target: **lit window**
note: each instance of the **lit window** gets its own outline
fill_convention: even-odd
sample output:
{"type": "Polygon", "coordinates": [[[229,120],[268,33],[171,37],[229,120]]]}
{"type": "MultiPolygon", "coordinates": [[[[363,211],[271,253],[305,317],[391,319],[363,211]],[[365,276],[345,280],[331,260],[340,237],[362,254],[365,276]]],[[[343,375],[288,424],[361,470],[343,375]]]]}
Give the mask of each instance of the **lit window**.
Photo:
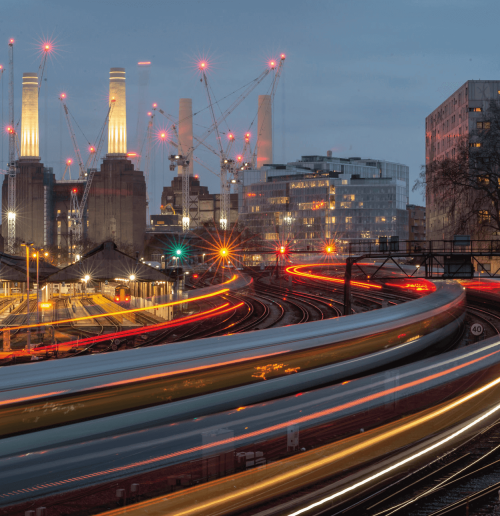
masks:
{"type": "Polygon", "coordinates": [[[352,217],[347,217],[346,216],[345,221],[347,224],[352,223],[352,217]]]}
{"type": "Polygon", "coordinates": [[[477,107],[473,108],[469,108],[469,112],[482,112],[482,108],[480,107],[477,107]]]}
{"type": "Polygon", "coordinates": [[[479,210],[479,223],[486,223],[490,221],[490,215],[488,211],[489,210],[479,210]]]}
{"type": "Polygon", "coordinates": [[[473,148],[477,148],[481,147],[481,143],[477,142],[472,142],[468,145],[472,148],[473,146],[473,148]]]}

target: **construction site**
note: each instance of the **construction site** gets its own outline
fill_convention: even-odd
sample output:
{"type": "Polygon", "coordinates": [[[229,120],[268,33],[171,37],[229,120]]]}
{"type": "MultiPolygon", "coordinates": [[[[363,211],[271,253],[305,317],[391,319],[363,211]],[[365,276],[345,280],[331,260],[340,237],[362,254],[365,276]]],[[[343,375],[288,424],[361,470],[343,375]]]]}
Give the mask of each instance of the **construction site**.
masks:
{"type": "MultiPolygon", "coordinates": [[[[171,115],[154,102],[147,113],[147,124],[138,135],[137,150],[130,150],[127,140],[126,72],[124,68],[110,67],[108,110],[102,113],[99,135],[84,148],[80,148],[75,127],[81,129],[71,110],[65,92],[58,96],[72,144],[74,157],[66,159],[64,172],[44,165],[40,150],[39,95],[51,49],[50,42],[43,45],[38,72],[22,73],[22,101],[20,117],[16,114],[14,100],[18,79],[14,72],[14,55],[15,43],[12,38],[8,43],[9,67],[0,67],[0,81],[7,70],[9,85],[8,165],[2,186],[2,234],[5,252],[10,255],[24,255],[23,244],[50,251],[51,262],[59,267],[75,263],[87,252],[106,241],[113,241],[120,250],[131,256],[144,256],[147,238],[156,232],[186,234],[198,228],[211,226],[224,233],[236,224],[238,215],[238,175],[241,170],[255,169],[272,162],[272,104],[285,61],[285,54],[276,60],[271,60],[257,78],[227,96],[231,104],[223,110],[209,82],[209,63],[203,60],[198,63],[199,80],[206,94],[206,105],[194,113],[191,98],[181,98],[178,102],[178,116],[171,115]],[[249,130],[238,136],[227,128],[230,115],[260,86],[266,94],[258,96],[255,117],[248,124],[249,130]],[[153,161],[160,154],[172,177],[170,186],[164,185],[159,206],[152,202],[155,169],[153,161]],[[202,184],[195,170],[195,164],[220,178],[220,193],[212,193],[202,184]],[[193,118],[202,111],[209,111],[211,125],[198,135],[193,133],[193,118]],[[215,155],[219,166],[214,171],[196,155],[200,148],[215,155]],[[77,169],[76,177],[71,175],[72,167],[77,169]]],[[[139,72],[152,64],[148,61],[138,63],[139,72]]]]}

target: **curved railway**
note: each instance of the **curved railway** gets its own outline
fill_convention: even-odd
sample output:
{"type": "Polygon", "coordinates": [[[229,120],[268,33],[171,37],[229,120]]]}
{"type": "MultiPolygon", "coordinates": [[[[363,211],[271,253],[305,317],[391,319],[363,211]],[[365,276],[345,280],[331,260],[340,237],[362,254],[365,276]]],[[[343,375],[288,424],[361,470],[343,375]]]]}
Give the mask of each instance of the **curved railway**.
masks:
{"type": "MultiPolygon", "coordinates": [[[[341,314],[341,310],[338,308],[342,306],[340,299],[334,299],[342,294],[342,290],[330,285],[327,286],[315,280],[304,280],[300,278],[293,278],[293,285],[296,287],[292,290],[288,284],[288,286],[272,284],[270,281],[266,282],[266,278],[261,278],[261,281],[255,281],[254,293],[246,293],[243,295],[239,293],[228,293],[224,295],[224,298],[231,303],[233,308],[226,313],[216,325],[211,325],[209,330],[201,323],[194,323],[192,328],[181,334],[180,332],[173,335],[172,332],[178,330],[168,330],[160,337],[165,343],[165,339],[169,336],[177,341],[184,341],[187,339],[191,339],[202,336],[213,335],[213,339],[218,335],[223,335],[228,333],[235,334],[239,333],[243,336],[245,331],[247,332],[257,328],[267,328],[283,322],[290,311],[291,306],[295,313],[294,318],[299,322],[305,323],[308,321],[315,321],[318,323],[324,323],[329,322],[324,319],[331,319],[337,317],[341,314]],[[311,294],[311,284],[316,284],[316,294],[311,294]],[[302,287],[306,292],[301,291],[302,287]]],[[[352,414],[349,412],[346,413],[346,421],[350,421],[347,426],[342,423],[336,423],[335,426],[340,432],[340,434],[331,436],[331,430],[326,433],[322,430],[318,433],[316,428],[310,437],[319,441],[315,444],[309,445],[307,443],[309,438],[307,433],[308,423],[304,423],[304,421],[310,421],[309,419],[301,420],[300,424],[301,440],[301,447],[294,451],[291,455],[287,452],[284,454],[280,451],[277,456],[272,455],[278,449],[282,449],[282,445],[279,445],[277,449],[275,444],[264,445],[262,439],[262,434],[257,433],[256,436],[257,440],[248,444],[243,443],[243,447],[233,448],[235,455],[239,455],[243,454],[246,458],[250,453],[256,460],[255,450],[256,443],[258,444],[259,450],[265,448],[264,452],[260,451],[258,452],[264,454],[259,456],[260,457],[265,456],[265,461],[269,464],[278,464],[286,469],[287,467],[287,475],[291,474],[292,469],[293,458],[300,455],[300,459],[304,458],[309,452],[314,450],[319,447],[328,446],[325,442],[325,436],[327,442],[334,443],[341,443],[343,439],[353,439],[354,434],[352,434],[353,428],[362,426],[361,429],[361,433],[369,434],[377,431],[378,425],[380,425],[380,420],[383,420],[385,427],[389,428],[394,421],[386,417],[367,417],[366,410],[361,413],[359,421],[352,419],[352,414]],[[305,437],[302,437],[304,426],[305,424],[305,437]],[[375,426],[371,427],[371,423],[375,424],[375,426]],[[342,432],[347,432],[347,434],[342,434],[342,432]],[[298,450],[299,454],[297,456],[296,454],[298,450]],[[311,436],[315,433],[315,437],[311,436]]],[[[299,396],[298,401],[305,403],[301,407],[308,405],[305,395],[308,394],[320,392],[321,389],[304,393],[303,391],[312,387],[320,387],[322,380],[319,381],[315,380],[312,384],[310,380],[302,383],[302,384],[298,381],[299,377],[304,377],[308,374],[310,378],[315,375],[320,377],[322,373],[322,369],[325,369],[325,375],[323,378],[329,377],[328,382],[323,381],[323,384],[328,383],[331,383],[333,377],[337,381],[343,377],[339,376],[332,376],[331,372],[333,371],[331,366],[322,366],[315,369],[311,369],[308,373],[305,371],[291,376],[295,384],[295,393],[299,388],[301,392],[291,398],[279,398],[294,391],[283,389],[279,386],[281,381],[283,385],[289,380],[286,376],[280,377],[271,376],[272,380],[267,379],[267,382],[257,384],[257,387],[262,390],[262,385],[268,385],[267,390],[272,390],[274,401],[268,401],[261,407],[266,407],[267,412],[272,405],[276,409],[277,405],[275,405],[290,399],[295,399],[299,396]]],[[[478,472],[482,472],[489,471],[494,468],[498,461],[495,454],[498,453],[500,458],[500,453],[498,449],[493,449],[486,460],[479,460],[471,459],[467,465],[464,457],[460,457],[456,460],[450,460],[451,466],[449,466],[449,470],[445,468],[439,468],[441,475],[446,474],[448,480],[444,481],[440,476],[440,482],[442,482],[442,489],[450,487],[450,482],[454,479],[466,480],[462,478],[466,473],[469,476],[478,472]]],[[[404,308],[396,306],[397,305],[404,301],[414,300],[419,294],[404,291],[395,293],[393,289],[392,291],[378,291],[375,293],[370,293],[353,291],[353,297],[358,299],[356,305],[363,310],[366,308],[372,308],[376,307],[381,308],[390,305],[396,305],[390,310],[404,308]]],[[[168,424],[168,420],[159,416],[158,407],[152,407],[149,409],[144,409],[141,411],[130,412],[131,420],[137,421],[137,415],[141,412],[147,413],[149,414],[144,421],[146,421],[147,427],[151,429],[152,432],[159,432],[161,433],[152,435],[153,440],[149,441],[145,438],[144,429],[138,429],[141,435],[141,441],[145,443],[145,446],[149,446],[147,443],[158,439],[160,435],[164,436],[157,442],[164,442],[161,446],[163,456],[165,456],[165,440],[166,438],[164,433],[166,428],[172,428],[176,427],[180,435],[188,436],[188,426],[184,432],[179,426],[179,424],[182,428],[182,423],[179,422],[174,425],[157,427],[160,424],[168,424]],[[151,427],[152,422],[155,424],[151,427]]],[[[100,439],[104,439],[101,443],[103,446],[106,438],[106,431],[108,432],[112,441],[109,442],[115,442],[117,447],[123,446],[124,441],[120,441],[121,437],[117,439],[117,435],[115,435],[115,430],[112,430],[118,418],[122,423],[129,418],[128,413],[124,413],[118,416],[106,416],[101,418],[99,425],[102,424],[101,435],[100,439]]],[[[491,332],[499,333],[498,328],[496,321],[500,321],[500,318],[497,313],[474,306],[470,307],[469,314],[470,314],[477,319],[483,321],[485,325],[489,325],[491,332]]],[[[258,398],[249,398],[247,393],[242,396],[234,398],[232,397],[236,392],[232,386],[233,391],[228,391],[228,396],[238,401],[238,405],[234,405],[234,409],[227,415],[238,414],[241,409],[241,413],[244,420],[249,420],[251,412],[249,412],[255,408],[248,406],[251,403],[258,402],[258,398]],[[236,411],[235,410],[237,406],[241,406],[236,411]]],[[[291,485],[294,485],[294,494],[291,498],[297,497],[294,505],[290,505],[287,507],[299,507],[304,501],[302,497],[307,497],[307,491],[310,490],[314,497],[318,490],[314,488],[310,489],[309,485],[317,485],[317,481],[323,481],[319,478],[312,482],[309,480],[304,483],[294,481],[291,485]]],[[[460,366],[454,366],[460,368],[469,368],[471,372],[466,373],[470,376],[465,375],[468,379],[472,374],[476,378],[480,369],[476,369],[471,365],[474,363],[487,363],[489,368],[488,371],[494,371],[496,367],[496,361],[492,359],[490,361],[490,356],[497,355],[497,350],[493,353],[486,353],[481,359],[469,361],[466,365],[460,366]]],[[[217,408],[216,413],[227,408],[227,402],[223,402],[224,396],[224,392],[214,392],[203,395],[200,399],[206,400],[209,404],[215,401],[215,405],[212,406],[217,408]]],[[[411,387],[409,391],[416,401],[416,403],[411,404],[412,410],[416,410],[417,414],[420,406],[422,414],[426,411],[430,410],[430,408],[424,408],[421,404],[429,401],[427,394],[423,396],[416,391],[411,387]]],[[[191,500],[184,498],[182,492],[177,495],[171,495],[168,497],[169,503],[169,511],[173,507],[190,507],[191,500]]],[[[442,399],[447,402],[451,399],[458,399],[457,396],[462,395],[467,397],[467,393],[465,389],[471,389],[473,385],[471,382],[467,381],[464,388],[463,386],[463,382],[455,385],[461,385],[461,387],[451,391],[453,395],[449,394],[442,399]]],[[[195,419],[202,421],[206,421],[207,428],[213,428],[213,421],[209,418],[219,417],[214,414],[214,410],[208,411],[204,411],[204,409],[200,409],[199,403],[195,410],[202,416],[206,414],[204,417],[196,417],[195,419]]],[[[217,493],[211,486],[216,490],[219,488],[211,484],[207,484],[205,489],[205,485],[199,486],[198,493],[199,494],[198,499],[202,500],[206,492],[208,497],[207,500],[212,500],[217,493]]],[[[400,391],[399,387],[401,386],[400,380],[394,383],[389,376],[390,372],[384,373],[377,378],[381,379],[380,383],[386,390],[391,388],[391,385],[397,387],[396,392],[400,391]]],[[[369,379],[374,377],[366,377],[368,378],[352,381],[347,381],[342,386],[330,387],[326,389],[338,388],[342,387],[347,389],[348,386],[355,391],[349,391],[351,392],[358,392],[356,389],[358,385],[362,385],[364,384],[355,382],[369,381],[369,379]]],[[[387,412],[387,408],[392,406],[392,410],[396,408],[399,402],[394,400],[398,399],[399,394],[395,394],[388,403],[386,398],[384,398],[382,403],[383,411],[387,412]]],[[[14,451],[16,445],[22,448],[25,435],[19,435],[16,437],[9,437],[9,442],[14,444],[14,451]]],[[[177,475],[176,471],[170,471],[164,474],[163,469],[160,474],[155,473],[155,476],[163,479],[163,485],[165,482],[165,478],[177,475]]],[[[78,435],[78,428],[89,428],[93,425],[93,421],[86,421],[88,422],[78,423],[73,426],[78,435]]],[[[270,490],[269,493],[264,496],[260,495],[261,497],[257,500],[250,500],[252,506],[259,504],[265,503],[271,492],[270,490]]],[[[42,437],[41,441],[43,444],[43,439],[46,438],[50,440],[49,435],[52,430],[48,429],[38,433],[38,435],[42,437]]],[[[463,356],[465,355],[469,357],[476,353],[482,353],[471,347],[471,349],[465,354],[461,352],[463,356]]],[[[238,510],[239,514],[244,514],[249,501],[247,500],[238,510]]],[[[443,385],[448,385],[450,381],[449,379],[444,383],[439,385],[439,390],[435,386],[436,391],[442,393],[442,391],[450,392],[443,389],[443,385]]],[[[177,414],[182,415],[181,419],[189,415],[189,411],[186,412],[185,407],[180,409],[177,414]]],[[[227,481],[231,482],[235,482],[235,486],[238,490],[240,485],[239,479],[230,477],[227,481]]],[[[410,371],[410,369],[406,370],[403,367],[398,369],[398,379],[405,375],[404,371],[410,371]]],[[[454,359],[456,364],[460,364],[460,360],[459,355],[455,355],[453,359],[448,359],[448,366],[454,359]]],[[[216,422],[215,426],[226,429],[233,424],[229,425],[224,423],[216,422]]],[[[483,384],[492,373],[487,375],[481,370],[480,379],[482,378],[483,384]]],[[[419,362],[425,369],[425,364],[427,363],[431,369],[437,366],[435,361],[432,366],[429,362],[422,361],[424,362],[419,362]]],[[[75,455],[81,454],[82,458],[86,456],[89,452],[89,450],[84,451],[81,449],[75,455]]],[[[146,484],[154,484],[154,481],[144,478],[140,480],[146,484]]],[[[272,510],[263,505],[265,512],[270,515],[273,514],[272,510]]],[[[387,510],[383,508],[380,514],[390,514],[390,507],[387,510]]],[[[240,390],[242,394],[245,389],[249,392],[247,387],[236,387],[236,390],[240,390]]],[[[195,456],[189,456],[189,461],[192,467],[193,461],[198,460],[193,458],[195,456]]],[[[272,421],[276,423],[276,410],[273,411],[272,421]]],[[[422,492],[424,493],[430,489],[432,492],[432,488],[425,488],[422,483],[422,492]]],[[[196,512],[199,510],[194,507],[192,514],[201,514],[204,512],[196,512]]],[[[324,477],[330,482],[331,474],[331,467],[329,474],[324,477]]],[[[202,431],[199,427],[194,434],[199,436],[202,431]]],[[[262,478],[257,475],[255,483],[258,484],[262,478]]],[[[444,425],[450,425],[451,421],[445,421],[441,418],[444,425]]],[[[217,451],[215,444],[211,444],[209,448],[217,451]]],[[[131,512],[127,511],[123,514],[135,514],[132,507],[131,512]]],[[[324,514],[334,514],[329,508],[324,514]]],[[[112,455],[113,446],[110,446],[108,452],[112,455]]],[[[249,472],[245,472],[244,476],[248,480],[249,476],[249,472]]],[[[64,482],[71,482],[68,477],[65,477],[64,482]]],[[[440,355],[439,359],[448,356],[448,354],[440,355]]],[[[273,496],[276,498],[280,498],[276,491],[273,496]]],[[[315,458],[316,461],[319,456],[317,452],[316,455],[312,454],[315,458]]],[[[120,475],[114,477],[115,486],[116,484],[116,479],[120,477],[120,475]]],[[[0,506],[4,503],[1,499],[2,497],[0,494],[0,506]]],[[[380,318],[387,311],[383,311],[378,318],[380,318]]],[[[373,393],[373,387],[370,387],[369,393],[373,393]]],[[[298,461],[303,468],[304,461],[298,461]]],[[[157,470],[159,466],[159,462],[153,469],[157,470]]],[[[399,324],[393,319],[392,325],[399,324]]],[[[420,381],[416,383],[420,385],[426,383],[420,381]]],[[[36,452],[32,456],[36,462],[36,452]]],[[[496,386],[492,386],[487,389],[496,389],[496,386]]],[[[206,407],[207,403],[203,400],[202,404],[206,407]]],[[[455,418],[452,422],[456,423],[459,419],[455,418]]],[[[163,462],[161,465],[162,468],[167,467],[163,462]]],[[[133,429],[131,433],[127,432],[127,435],[133,435],[133,429]]],[[[174,440],[167,446],[175,446],[172,444],[175,440],[174,440]]],[[[55,460],[60,460],[57,458],[57,454],[54,454],[55,460]]],[[[226,514],[223,509],[219,514],[226,514]]],[[[347,321],[347,319],[339,319],[339,321],[347,321]]],[[[375,409],[380,410],[380,406],[376,406],[375,409]]],[[[293,408],[294,413],[297,413],[297,409],[293,408]]],[[[93,440],[87,441],[87,446],[93,440]]],[[[183,401],[182,404],[186,406],[186,401],[183,401]]],[[[178,445],[175,445],[176,449],[180,449],[178,445]]],[[[133,451],[134,456],[137,455],[136,451],[133,451]]],[[[234,504],[231,509],[234,513],[234,504]]],[[[352,376],[352,374],[347,374],[347,377],[352,376]]],[[[201,428],[206,423],[200,424],[201,428]]],[[[104,453],[104,448],[99,453],[104,453]]],[[[174,452],[177,457],[179,452],[174,452]]],[[[374,322],[377,318],[371,318],[374,322]]],[[[452,375],[452,381],[456,377],[452,375]]],[[[285,428],[289,428],[290,424],[283,428],[285,428]]],[[[64,433],[64,425],[61,429],[64,433]]],[[[149,449],[149,455],[151,455],[151,449],[149,449]]],[[[10,485],[13,485],[14,479],[13,479],[10,485]]],[[[253,510],[247,514],[253,514],[253,510]]],[[[364,317],[370,314],[363,314],[364,317]]],[[[199,384],[195,389],[200,388],[199,384]]],[[[407,413],[403,418],[408,417],[407,413]]],[[[415,366],[405,366],[410,368],[415,366]]],[[[201,452],[203,457],[208,455],[205,455],[201,452]]],[[[0,456],[0,461],[4,460],[0,456]]],[[[244,464],[246,459],[242,459],[244,464]]],[[[126,474],[130,476],[130,471],[126,474]]],[[[446,372],[443,376],[450,373],[446,372]]],[[[410,382],[412,385],[416,382],[410,382]]],[[[194,415],[195,411],[190,413],[194,415]]],[[[40,460],[46,460],[46,457],[40,460]]],[[[346,469],[342,470],[344,474],[346,469]]],[[[141,474],[147,474],[142,471],[141,474]]],[[[437,472],[435,476],[440,475],[437,472]]],[[[283,502],[282,499],[277,502],[283,502]]],[[[302,407],[301,412],[305,409],[302,407]]],[[[201,461],[207,460],[202,458],[201,461]]],[[[286,330],[285,326],[282,330],[286,330]]],[[[373,326],[370,330],[374,330],[373,326]]],[[[298,327],[295,331],[299,331],[298,327]]],[[[484,401],[484,397],[480,399],[484,401]]],[[[78,421],[77,417],[74,421],[78,421]]],[[[233,437],[237,434],[233,433],[233,437]]],[[[139,474],[136,470],[135,474],[139,474]]],[[[463,311],[462,314],[461,318],[463,318],[463,311]]],[[[410,342],[413,342],[410,337],[410,342]]],[[[180,421],[178,416],[177,421],[180,421]]],[[[252,463],[255,464],[255,459],[252,463]]],[[[358,429],[355,433],[360,431],[358,429]]],[[[28,438],[29,434],[25,436],[28,438]]],[[[238,469],[239,465],[235,467],[238,469]]],[[[286,471],[282,469],[279,471],[286,471]]],[[[83,487],[79,485],[78,488],[83,487]]],[[[86,433],[83,429],[82,432],[86,433]]],[[[199,466],[203,469],[202,465],[199,466]]],[[[150,343],[144,343],[147,345],[150,343]]],[[[445,362],[439,362],[440,364],[445,362]]],[[[238,464],[240,462],[238,458],[238,464]]],[[[355,511],[353,514],[357,514],[355,511]]],[[[177,403],[179,407],[181,406],[177,403]]],[[[364,460],[366,461],[366,456],[364,460]]],[[[328,485],[323,487],[328,487],[328,485]]]]}

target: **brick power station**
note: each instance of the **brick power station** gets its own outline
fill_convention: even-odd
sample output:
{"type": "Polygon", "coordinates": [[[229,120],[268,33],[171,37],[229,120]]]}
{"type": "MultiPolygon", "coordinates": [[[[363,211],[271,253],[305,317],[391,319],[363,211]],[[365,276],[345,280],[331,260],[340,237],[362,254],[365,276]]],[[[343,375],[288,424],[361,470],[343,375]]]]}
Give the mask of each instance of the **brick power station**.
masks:
{"type": "MultiPolygon", "coordinates": [[[[87,204],[82,221],[84,241],[98,244],[106,240],[112,240],[126,252],[143,251],[146,226],[146,185],[143,172],[134,169],[134,165],[127,157],[126,99],[125,82],[125,70],[121,68],[110,68],[110,98],[115,103],[109,115],[108,132],[108,153],[93,178],[87,204]]],[[[38,247],[55,246],[61,251],[74,248],[74,230],[71,226],[71,192],[75,192],[80,200],[86,185],[86,179],[68,180],[56,180],[52,169],[43,167],[39,154],[38,85],[37,73],[23,74],[22,111],[19,159],[16,164],[16,250],[21,242],[32,242],[38,247]]],[[[8,179],[6,175],[2,187],[2,204],[8,207],[8,179]]],[[[7,211],[2,212],[2,235],[7,241],[7,211]]]]}

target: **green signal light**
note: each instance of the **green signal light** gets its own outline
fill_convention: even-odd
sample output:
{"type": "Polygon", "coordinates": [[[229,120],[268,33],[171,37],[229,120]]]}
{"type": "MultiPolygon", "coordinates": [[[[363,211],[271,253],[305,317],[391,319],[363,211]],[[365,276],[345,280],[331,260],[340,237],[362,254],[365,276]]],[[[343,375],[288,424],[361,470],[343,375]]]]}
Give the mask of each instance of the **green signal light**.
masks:
{"type": "Polygon", "coordinates": [[[181,249],[177,249],[176,252],[176,253],[179,257],[182,253],[182,250],[181,249]]]}

